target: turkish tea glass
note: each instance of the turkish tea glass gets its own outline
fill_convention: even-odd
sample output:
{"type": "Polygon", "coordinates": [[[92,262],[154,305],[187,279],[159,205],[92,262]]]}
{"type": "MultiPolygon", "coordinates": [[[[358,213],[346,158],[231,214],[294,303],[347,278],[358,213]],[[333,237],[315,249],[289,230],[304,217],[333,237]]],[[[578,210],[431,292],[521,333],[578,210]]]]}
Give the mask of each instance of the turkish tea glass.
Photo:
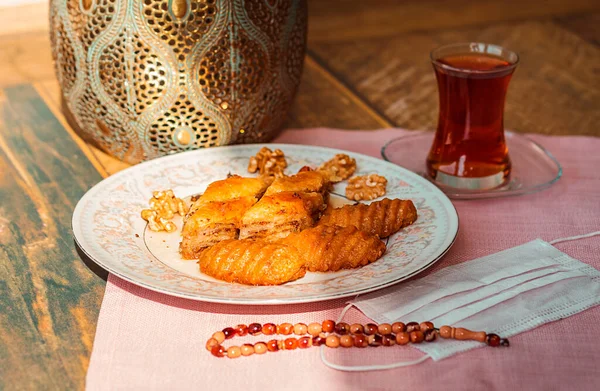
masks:
{"type": "Polygon", "coordinates": [[[431,52],[431,59],[437,80],[439,95],[439,114],[437,130],[426,163],[428,175],[439,185],[457,188],[478,190],[495,188],[506,183],[510,179],[511,164],[504,134],[504,106],[508,86],[519,59],[517,54],[498,46],[484,43],[463,43],[443,46],[431,52]]]}

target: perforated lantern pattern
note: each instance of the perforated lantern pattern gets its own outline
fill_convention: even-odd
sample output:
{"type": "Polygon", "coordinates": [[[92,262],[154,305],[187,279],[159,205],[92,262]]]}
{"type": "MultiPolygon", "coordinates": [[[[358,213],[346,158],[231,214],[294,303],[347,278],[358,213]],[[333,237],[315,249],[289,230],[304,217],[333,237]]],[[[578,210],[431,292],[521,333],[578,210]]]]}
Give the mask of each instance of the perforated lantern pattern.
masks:
{"type": "Polygon", "coordinates": [[[120,159],[132,163],[184,150],[230,144],[266,141],[273,137],[282,125],[300,80],[306,45],[307,11],[305,0],[52,0],[50,12],[51,38],[57,76],[62,90],[64,109],[77,131],[89,142],[120,159]]]}

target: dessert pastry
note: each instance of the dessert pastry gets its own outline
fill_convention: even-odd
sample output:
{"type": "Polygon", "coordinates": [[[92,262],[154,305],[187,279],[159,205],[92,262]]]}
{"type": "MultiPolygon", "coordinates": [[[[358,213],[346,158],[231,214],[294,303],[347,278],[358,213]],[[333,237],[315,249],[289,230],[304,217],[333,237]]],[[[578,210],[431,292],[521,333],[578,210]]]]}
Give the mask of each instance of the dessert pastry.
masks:
{"type": "Polygon", "coordinates": [[[336,225],[344,227],[353,226],[366,233],[376,235],[381,238],[387,237],[397,232],[401,229],[415,222],[417,218],[417,211],[412,201],[408,200],[392,199],[385,198],[385,199],[367,204],[346,205],[338,209],[328,208],[319,222],[319,225],[336,225]]]}
{"type": "Polygon", "coordinates": [[[241,221],[240,239],[249,238],[264,238],[270,241],[274,241],[285,237],[293,232],[298,232],[306,228],[313,227],[326,207],[330,187],[330,183],[325,174],[315,171],[304,171],[291,176],[276,178],[268,188],[260,201],[246,212],[241,221]]]}
{"type": "Polygon", "coordinates": [[[297,249],[282,243],[270,243],[260,240],[244,239],[246,240],[229,240],[223,241],[203,251],[198,261],[201,272],[220,280],[250,285],[277,285],[303,277],[306,271],[304,258],[300,255],[297,249]]]}
{"type": "Polygon", "coordinates": [[[306,266],[310,272],[327,272],[360,267],[376,261],[385,253],[386,245],[376,236],[365,233],[352,226],[347,227],[321,225],[300,232],[291,234],[280,242],[296,248],[306,261],[306,266]]]}
{"type": "Polygon", "coordinates": [[[266,189],[268,185],[262,178],[245,178],[237,176],[233,176],[223,180],[211,183],[199,199],[194,202],[185,218],[182,233],[182,241],[180,245],[180,253],[184,259],[196,259],[204,249],[226,239],[236,239],[239,235],[239,229],[243,215],[248,210],[255,204],[266,189]]]}
{"type": "Polygon", "coordinates": [[[262,238],[273,241],[283,238],[293,232],[298,232],[314,226],[316,221],[326,207],[322,194],[315,192],[299,192],[287,191],[264,196],[245,213],[241,221],[240,234],[240,239],[251,238],[262,238]]]}
{"type": "Polygon", "coordinates": [[[276,178],[266,191],[265,196],[268,196],[276,193],[285,192],[312,192],[321,193],[325,198],[330,190],[330,182],[326,174],[319,171],[303,171],[293,175],[284,177],[276,178]]]}

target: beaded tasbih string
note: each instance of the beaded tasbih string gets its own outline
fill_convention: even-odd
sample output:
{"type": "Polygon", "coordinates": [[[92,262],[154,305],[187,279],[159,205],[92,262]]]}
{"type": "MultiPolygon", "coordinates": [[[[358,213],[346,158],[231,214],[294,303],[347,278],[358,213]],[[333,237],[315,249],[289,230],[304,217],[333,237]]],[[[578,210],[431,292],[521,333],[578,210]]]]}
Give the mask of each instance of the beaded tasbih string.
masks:
{"type": "Polygon", "coordinates": [[[321,323],[298,324],[284,323],[278,325],[267,323],[263,325],[256,323],[225,328],[221,331],[215,332],[206,344],[206,349],[217,357],[235,358],[283,350],[305,349],[314,346],[325,346],[330,348],[371,347],[401,345],[411,343],[434,342],[438,336],[445,339],[470,340],[481,342],[493,347],[503,346],[508,347],[509,341],[494,334],[481,331],[476,332],[465,329],[448,326],[436,328],[432,322],[425,322],[421,323],[413,322],[406,323],[398,322],[391,324],[384,323],[378,325],[370,323],[365,325],[357,324],[337,323],[331,320],[327,320],[321,323]],[[273,339],[266,342],[261,342],[239,346],[232,346],[226,349],[222,344],[225,340],[238,336],[245,336],[249,334],[255,336],[262,334],[268,336],[277,334],[282,335],[295,335],[300,337],[289,337],[285,339],[273,339]]]}

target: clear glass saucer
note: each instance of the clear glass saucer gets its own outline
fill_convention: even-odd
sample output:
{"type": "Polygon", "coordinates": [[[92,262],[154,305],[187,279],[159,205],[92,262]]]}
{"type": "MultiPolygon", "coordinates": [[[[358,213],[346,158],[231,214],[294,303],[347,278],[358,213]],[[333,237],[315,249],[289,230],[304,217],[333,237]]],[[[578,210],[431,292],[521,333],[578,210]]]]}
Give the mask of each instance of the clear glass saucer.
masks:
{"type": "Polygon", "coordinates": [[[512,164],[511,178],[509,182],[499,187],[483,190],[460,189],[444,186],[432,180],[426,173],[425,160],[433,141],[434,132],[425,132],[393,139],[383,146],[381,153],[384,159],[418,174],[428,179],[437,186],[449,197],[455,199],[477,199],[521,195],[537,192],[548,188],[562,176],[562,167],[553,155],[539,144],[524,136],[506,130],[505,135],[512,164]]]}

